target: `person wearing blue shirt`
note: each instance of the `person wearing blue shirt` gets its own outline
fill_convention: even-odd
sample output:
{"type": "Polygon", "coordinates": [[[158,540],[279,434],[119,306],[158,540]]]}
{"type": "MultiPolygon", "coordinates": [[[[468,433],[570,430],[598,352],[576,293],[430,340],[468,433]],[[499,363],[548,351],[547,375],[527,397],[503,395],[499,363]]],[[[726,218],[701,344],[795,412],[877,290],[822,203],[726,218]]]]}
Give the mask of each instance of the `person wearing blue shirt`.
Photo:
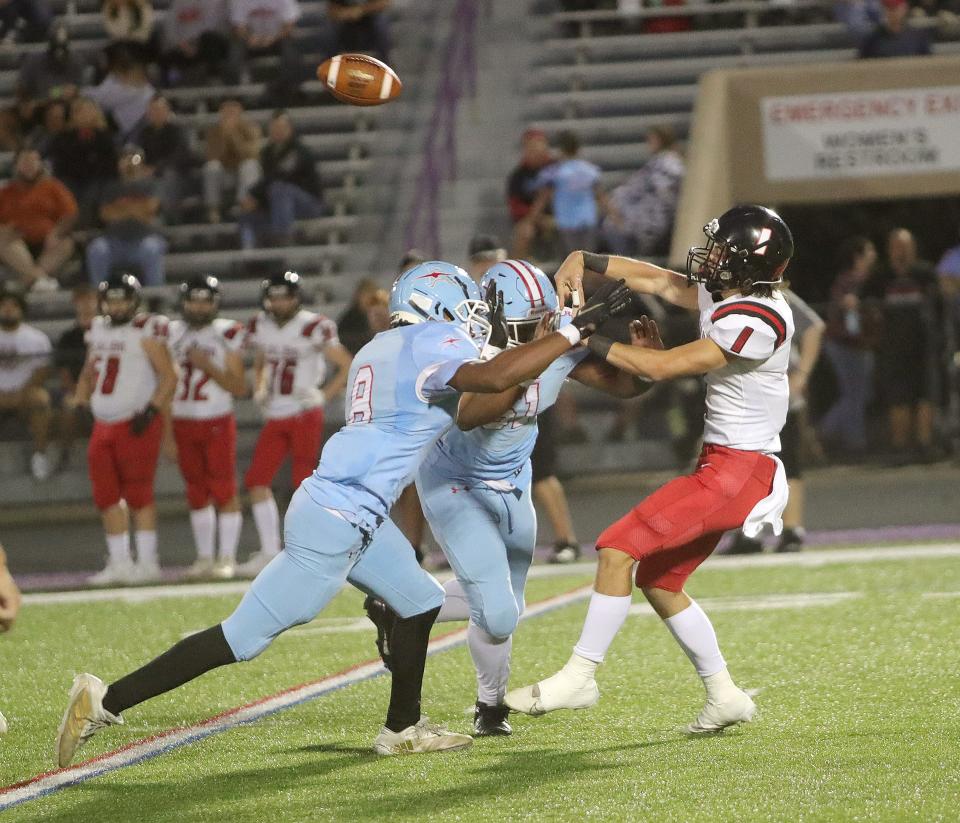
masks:
{"type": "Polygon", "coordinates": [[[629,291],[617,284],[591,299],[569,327],[481,363],[478,357],[491,332],[490,312],[476,285],[461,268],[433,260],[407,270],[396,280],[390,297],[391,327],[360,350],[351,365],[346,402],[346,425],[326,443],[317,469],[296,491],[284,519],[284,549],[260,572],[236,609],[225,621],[188,637],[146,665],[110,685],[91,674],[77,675],[57,738],[59,765],[67,766],[79,746],[101,728],[123,722],[120,712],[179,686],[216,667],[257,657],[285,629],[311,621],[347,582],[380,597],[400,616],[387,639],[393,654],[391,697],[386,721],[375,741],[373,750],[384,755],[456,749],[471,745],[473,738],[448,731],[420,716],[420,695],[429,633],[445,595],[433,577],[417,565],[413,549],[389,518],[389,510],[437,439],[453,424],[463,392],[499,393],[537,376],[609,316],[622,312],[629,305],[629,291]]]}
{"type": "Polygon", "coordinates": [[[594,247],[602,211],[606,212],[606,196],[600,185],[601,170],[598,166],[579,157],[580,144],[576,135],[571,132],[562,132],[558,138],[558,145],[561,152],[561,158],[541,171],[533,183],[533,189],[539,191],[527,218],[534,222],[547,206],[551,203],[560,243],[560,253],[564,256],[576,249],[594,247]]]}

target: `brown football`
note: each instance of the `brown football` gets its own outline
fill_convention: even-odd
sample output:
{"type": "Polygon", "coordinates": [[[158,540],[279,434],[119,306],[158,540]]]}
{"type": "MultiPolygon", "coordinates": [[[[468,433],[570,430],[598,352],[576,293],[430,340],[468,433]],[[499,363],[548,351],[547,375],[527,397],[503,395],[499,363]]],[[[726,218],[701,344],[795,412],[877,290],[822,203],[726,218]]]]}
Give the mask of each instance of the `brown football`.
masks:
{"type": "Polygon", "coordinates": [[[394,70],[384,63],[374,58],[359,54],[349,53],[335,56],[323,62],[317,69],[317,76],[337,99],[349,104],[360,106],[369,106],[380,105],[398,97],[402,89],[402,83],[394,70]]]}

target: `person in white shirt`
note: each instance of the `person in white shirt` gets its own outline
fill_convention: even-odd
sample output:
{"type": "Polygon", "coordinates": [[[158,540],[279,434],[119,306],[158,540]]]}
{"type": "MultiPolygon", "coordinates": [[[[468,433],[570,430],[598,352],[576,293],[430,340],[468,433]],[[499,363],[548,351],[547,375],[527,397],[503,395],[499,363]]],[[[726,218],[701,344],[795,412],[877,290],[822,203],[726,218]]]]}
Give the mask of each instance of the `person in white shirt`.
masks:
{"type": "Polygon", "coordinates": [[[229,16],[233,32],[229,58],[230,83],[250,83],[248,60],[250,56],[279,55],[280,64],[268,86],[268,97],[279,105],[287,105],[296,101],[301,80],[300,55],[293,37],[296,22],[300,17],[301,11],[296,0],[231,0],[229,16]]]}
{"type": "Polygon", "coordinates": [[[708,244],[689,250],[686,276],[636,260],[577,251],[569,255],[555,277],[561,300],[580,288],[585,268],[612,278],[623,278],[629,287],[699,313],[701,339],[666,351],[627,346],[593,335],[587,346],[607,362],[639,378],[658,380],[705,374],[707,386],[704,447],[694,474],[671,480],[606,530],[596,539],[599,559],[594,591],[582,633],[569,661],[558,673],[534,685],[508,691],[504,701],[513,710],[535,715],[562,708],[588,708],[600,699],[594,673],[630,611],[634,571],[637,584],[693,664],[706,689],[706,704],[688,731],[707,734],[752,719],[756,709],[752,698],[732,680],[709,618],[683,590],[688,576],[713,552],[725,531],[742,528],[748,536],[757,536],[767,525],[780,534],[788,484],[777,453],[789,403],[788,372],[794,326],[790,306],[779,292],[794,246],[789,228],[775,212],[760,206],[742,206],[729,210],[703,228],[708,244]]]}
{"type": "Polygon", "coordinates": [[[319,457],[323,428],[323,409],[327,400],[339,394],[344,388],[352,359],[351,355],[338,341],[336,324],[327,317],[303,309],[300,275],[286,270],[263,280],[261,291],[262,311],[248,324],[246,344],[255,350],[254,375],[254,398],[266,417],[266,423],[259,436],[245,479],[261,547],[239,570],[244,574],[257,574],[280,550],[280,517],[271,487],[274,477],[288,454],[291,458],[291,482],[294,489],[313,471],[319,457]],[[327,358],[339,370],[325,385],[327,358]]]}
{"type": "Polygon", "coordinates": [[[46,452],[52,411],[50,397],[43,384],[48,372],[52,346],[46,334],[24,322],[27,306],[24,292],[18,284],[8,281],[0,289],[0,414],[13,413],[26,420],[32,437],[34,450],[31,460],[31,473],[36,480],[43,481],[49,477],[50,467],[46,452]]]}
{"type": "Polygon", "coordinates": [[[160,578],[153,483],[164,432],[163,415],[169,412],[169,405],[177,384],[177,375],[165,343],[169,325],[165,316],[137,313],[141,295],[141,284],[131,273],[119,271],[99,284],[101,315],[94,319],[88,338],[88,355],[75,392],[77,404],[90,404],[95,422],[88,448],[88,467],[96,506],[100,509],[109,553],[106,568],[90,580],[97,585],[154,581],[160,578]],[[138,561],[135,566],[130,551],[128,512],[132,513],[138,561]]]}
{"type": "Polygon", "coordinates": [[[233,410],[233,398],[243,396],[247,390],[241,350],[244,338],[244,326],[238,322],[218,317],[221,293],[218,279],[210,275],[195,275],[180,285],[180,308],[183,319],[171,321],[168,345],[178,368],[178,382],[172,405],[172,422],[179,466],[185,482],[197,557],[190,576],[197,578],[233,578],[242,520],[236,486],[236,420],[233,410]],[[215,560],[215,542],[219,526],[219,552],[215,560]]]}

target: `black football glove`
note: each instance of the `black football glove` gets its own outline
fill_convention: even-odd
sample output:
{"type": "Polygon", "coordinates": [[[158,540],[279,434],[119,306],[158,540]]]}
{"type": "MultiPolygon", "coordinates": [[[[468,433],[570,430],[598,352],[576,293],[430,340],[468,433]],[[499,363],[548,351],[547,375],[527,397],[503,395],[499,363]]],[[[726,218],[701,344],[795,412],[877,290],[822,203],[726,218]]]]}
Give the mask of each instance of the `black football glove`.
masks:
{"type": "Polygon", "coordinates": [[[573,318],[572,323],[581,333],[585,337],[595,332],[598,326],[611,317],[617,316],[626,312],[632,303],[632,291],[625,285],[622,279],[618,281],[608,280],[594,292],[588,301],[573,318]]]}
{"type": "Polygon", "coordinates": [[[501,349],[507,348],[509,338],[505,316],[502,292],[497,289],[495,283],[492,279],[488,284],[484,298],[489,308],[489,319],[492,329],[488,343],[492,346],[501,349]]]}
{"type": "Polygon", "coordinates": [[[159,410],[152,404],[148,404],[145,408],[136,414],[131,420],[130,427],[132,433],[136,436],[142,435],[149,427],[155,417],[159,414],[159,410]]]}

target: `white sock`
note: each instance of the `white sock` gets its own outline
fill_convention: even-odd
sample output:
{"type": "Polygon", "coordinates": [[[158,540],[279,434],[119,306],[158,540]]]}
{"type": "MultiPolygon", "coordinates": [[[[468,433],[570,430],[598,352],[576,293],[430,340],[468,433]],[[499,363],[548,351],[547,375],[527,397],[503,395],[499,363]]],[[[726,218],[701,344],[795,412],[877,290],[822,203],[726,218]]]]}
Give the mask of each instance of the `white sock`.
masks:
{"type": "Polygon", "coordinates": [[[252,510],[260,542],[261,551],[270,557],[277,555],[280,550],[280,538],[279,529],[280,521],[278,508],[275,500],[272,496],[265,500],[252,504],[252,510]]]}
{"type": "Polygon", "coordinates": [[[701,678],[708,678],[726,670],[726,665],[720,650],[714,629],[708,617],[695,601],[691,601],[690,605],[682,611],[664,620],[664,622],[688,657],[701,678]]]}
{"type": "Polygon", "coordinates": [[[502,704],[509,676],[512,645],[512,636],[502,640],[496,639],[485,630],[471,621],[468,627],[467,637],[469,649],[477,672],[478,694],[478,701],[492,706],[502,704]]]}
{"type": "Polygon", "coordinates": [[[221,513],[219,514],[219,561],[230,563],[235,562],[242,525],[242,515],[241,511],[221,513]]]}
{"type": "Polygon", "coordinates": [[[216,513],[212,504],[203,508],[190,511],[190,521],[197,552],[197,559],[212,560],[214,555],[214,545],[216,529],[216,513]]]}
{"type": "Polygon", "coordinates": [[[575,655],[598,664],[602,662],[611,643],[627,617],[632,601],[631,596],[609,596],[593,591],[587,614],[579,641],[574,648],[575,655]]]}
{"type": "Polygon", "coordinates": [[[469,602],[461,584],[455,577],[444,584],[445,598],[435,622],[446,622],[464,620],[468,620],[470,616],[469,602]]]}
{"type": "Polygon", "coordinates": [[[130,543],[129,531],[118,534],[107,534],[106,539],[109,561],[112,564],[122,564],[131,562],[130,543]]]}
{"type": "Polygon", "coordinates": [[[156,530],[144,531],[139,530],[135,532],[135,540],[137,551],[137,557],[138,563],[158,564],[157,547],[157,534],[156,530]]]}

